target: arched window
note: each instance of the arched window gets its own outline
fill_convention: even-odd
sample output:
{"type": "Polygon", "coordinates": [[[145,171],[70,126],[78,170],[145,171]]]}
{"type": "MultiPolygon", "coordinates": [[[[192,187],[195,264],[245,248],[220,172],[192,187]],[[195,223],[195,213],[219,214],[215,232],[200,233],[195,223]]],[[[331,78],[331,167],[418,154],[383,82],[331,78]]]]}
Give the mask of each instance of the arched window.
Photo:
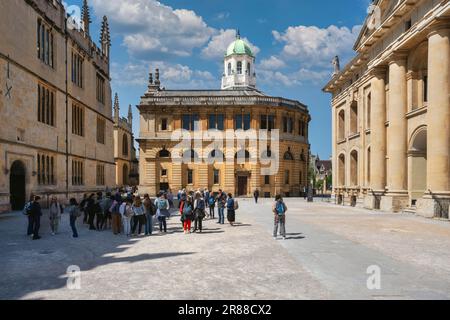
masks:
{"type": "Polygon", "coordinates": [[[350,108],[350,132],[353,133],[357,133],[358,131],[358,104],[357,102],[353,102],[350,108]]]}
{"type": "Polygon", "coordinates": [[[342,187],[345,186],[345,156],[346,155],[342,154],[339,156],[338,163],[338,185],[342,187]]]}
{"type": "Polygon", "coordinates": [[[341,110],[339,113],[338,120],[338,141],[341,141],[345,139],[345,110],[341,110]]]}
{"type": "Polygon", "coordinates": [[[351,186],[358,186],[359,182],[358,175],[358,152],[355,150],[353,150],[350,155],[350,162],[351,160],[350,167],[350,174],[351,180],[350,178],[351,186]]]}
{"type": "Polygon", "coordinates": [[[128,156],[128,148],[129,150],[128,142],[128,138],[126,134],[124,134],[123,137],[123,139],[122,152],[124,156],[128,156]]]}
{"type": "Polygon", "coordinates": [[[231,63],[228,63],[228,75],[231,75],[231,70],[232,72],[231,67],[231,63]]]}
{"type": "Polygon", "coordinates": [[[161,158],[170,158],[171,156],[170,152],[168,150],[164,149],[162,150],[158,153],[158,157],[161,158]]]}
{"type": "Polygon", "coordinates": [[[249,63],[247,63],[247,68],[246,73],[249,75],[251,75],[251,64],[249,63]]]}
{"type": "Polygon", "coordinates": [[[242,63],[243,62],[239,61],[237,63],[237,74],[242,74],[242,63]]]}
{"type": "Polygon", "coordinates": [[[221,163],[225,162],[225,156],[222,151],[218,150],[212,150],[209,155],[208,158],[208,163],[212,164],[212,163],[216,162],[221,163]]]}
{"type": "Polygon", "coordinates": [[[284,156],[284,160],[286,160],[290,161],[294,160],[294,158],[293,154],[289,151],[285,152],[284,156]]]}

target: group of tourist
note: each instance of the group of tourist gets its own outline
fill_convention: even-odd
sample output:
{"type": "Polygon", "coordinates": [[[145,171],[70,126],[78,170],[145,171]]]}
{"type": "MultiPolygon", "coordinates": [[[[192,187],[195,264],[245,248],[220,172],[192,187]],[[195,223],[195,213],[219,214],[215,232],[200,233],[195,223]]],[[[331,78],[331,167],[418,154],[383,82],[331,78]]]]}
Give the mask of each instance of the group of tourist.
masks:
{"type": "MultiPolygon", "coordinates": [[[[167,233],[167,220],[171,215],[170,210],[174,205],[172,191],[165,192],[161,191],[153,201],[147,193],[142,198],[136,193],[136,189],[124,190],[113,192],[99,192],[95,194],[85,195],[79,204],[75,198],[70,199],[67,209],[53,195],[49,205],[48,212],[51,234],[57,235],[61,216],[66,211],[69,215],[70,224],[74,238],[78,237],[76,222],[78,218],[83,217],[83,223],[89,226],[90,230],[102,231],[110,228],[114,235],[123,234],[128,237],[141,235],[143,230],[146,236],[152,235],[154,226],[154,218],[158,220],[160,233],[167,233]]],[[[239,208],[239,203],[232,195],[221,190],[215,193],[208,190],[187,191],[183,189],[178,191],[177,197],[179,205],[178,207],[184,234],[203,232],[203,219],[215,219],[215,207],[217,207],[218,217],[217,223],[223,225],[225,221],[225,208],[227,215],[227,219],[231,226],[235,226],[236,212],[239,208]]],[[[35,240],[39,238],[40,220],[42,213],[39,196],[33,196],[25,206],[23,212],[28,218],[28,227],[27,234],[35,240]]],[[[281,196],[277,195],[272,208],[274,215],[274,239],[277,236],[279,226],[281,235],[285,240],[286,235],[285,226],[287,207],[281,196]]],[[[256,204],[260,193],[255,190],[254,196],[256,204]]]]}
{"type": "Polygon", "coordinates": [[[185,189],[178,191],[177,197],[179,201],[179,210],[181,217],[181,221],[183,225],[183,229],[185,234],[191,233],[191,229],[194,232],[203,232],[203,219],[215,219],[215,208],[217,205],[218,211],[218,224],[225,224],[224,213],[225,207],[227,210],[227,219],[231,226],[234,226],[235,220],[235,211],[239,208],[238,201],[234,199],[231,193],[227,193],[220,189],[218,193],[213,193],[208,190],[200,190],[187,192],[185,189]],[[191,228],[192,222],[194,222],[194,229],[191,228]]]}

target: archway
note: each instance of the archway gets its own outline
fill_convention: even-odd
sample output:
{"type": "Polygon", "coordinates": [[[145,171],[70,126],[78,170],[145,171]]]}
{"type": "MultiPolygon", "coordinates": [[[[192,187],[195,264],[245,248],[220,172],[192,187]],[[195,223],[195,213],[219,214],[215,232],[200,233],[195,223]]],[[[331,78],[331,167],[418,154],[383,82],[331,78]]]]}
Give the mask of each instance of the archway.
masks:
{"type": "Polygon", "coordinates": [[[26,194],[26,170],[24,164],[20,161],[13,161],[10,171],[10,202],[12,210],[22,210],[25,204],[26,194]]]}
{"type": "Polygon", "coordinates": [[[426,190],[427,186],[427,131],[424,126],[416,131],[413,135],[411,139],[410,146],[408,154],[409,158],[410,168],[408,173],[409,177],[408,180],[410,200],[410,204],[414,206],[418,200],[423,196],[426,190]]]}

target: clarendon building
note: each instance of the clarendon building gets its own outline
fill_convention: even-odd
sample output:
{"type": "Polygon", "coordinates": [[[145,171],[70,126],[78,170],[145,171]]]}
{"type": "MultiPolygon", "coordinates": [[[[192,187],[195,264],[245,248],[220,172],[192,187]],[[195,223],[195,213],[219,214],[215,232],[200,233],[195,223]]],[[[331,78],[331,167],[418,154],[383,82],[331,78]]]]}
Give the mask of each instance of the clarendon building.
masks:
{"type": "Polygon", "coordinates": [[[79,198],[82,193],[103,190],[108,186],[115,186],[115,166],[113,148],[113,127],[110,82],[110,38],[107,17],[103,19],[99,47],[93,42],[89,30],[90,16],[86,0],[83,5],[82,16],[84,28],[78,28],[66,18],[66,13],[61,0],[1,0],[0,6],[0,114],[3,120],[0,131],[0,211],[22,209],[25,201],[33,194],[42,196],[44,207],[50,195],[56,195],[64,200],[74,196],[79,198]]]}
{"type": "Polygon", "coordinates": [[[236,40],[230,44],[224,58],[224,71],[221,90],[167,90],[161,87],[158,69],[155,75],[150,74],[148,90],[142,98],[138,108],[140,112],[139,164],[140,182],[139,190],[154,195],[157,191],[170,189],[175,192],[182,188],[193,190],[206,187],[216,193],[220,189],[238,196],[250,196],[257,188],[261,195],[268,197],[280,193],[286,196],[297,196],[307,183],[307,174],[309,147],[308,138],[308,126],[310,119],[308,108],[300,102],[283,98],[269,96],[256,89],[255,57],[250,47],[237,35],[236,40]],[[198,139],[180,145],[180,137],[176,137],[176,132],[182,131],[194,137],[200,132],[213,132],[233,135],[238,133],[263,132],[270,138],[266,140],[259,135],[236,141],[229,139],[221,145],[204,139],[198,139]],[[268,159],[277,164],[273,172],[266,172],[268,159]]]}
{"type": "Polygon", "coordinates": [[[450,198],[450,116],[449,93],[450,58],[450,3],[444,0],[373,0],[373,13],[368,16],[354,47],[358,55],[342,70],[337,70],[323,90],[332,94],[334,193],[339,203],[365,206],[374,209],[400,211],[409,210],[428,217],[448,217],[450,198]]]}

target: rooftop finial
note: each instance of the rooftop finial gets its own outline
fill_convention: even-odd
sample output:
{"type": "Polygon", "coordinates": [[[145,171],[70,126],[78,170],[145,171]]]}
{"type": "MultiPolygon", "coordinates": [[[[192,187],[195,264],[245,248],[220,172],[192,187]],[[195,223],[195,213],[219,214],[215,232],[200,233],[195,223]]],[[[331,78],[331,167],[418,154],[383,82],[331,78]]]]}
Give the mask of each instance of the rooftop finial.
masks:
{"type": "Polygon", "coordinates": [[[158,67],[155,71],[155,86],[156,84],[159,88],[160,84],[160,75],[158,67]]]}
{"type": "Polygon", "coordinates": [[[106,16],[104,16],[103,19],[101,27],[101,34],[100,39],[102,50],[103,53],[107,56],[109,56],[109,51],[111,44],[110,34],[108,21],[106,16]]]}
{"type": "Polygon", "coordinates": [[[87,0],[83,0],[82,13],[82,19],[84,27],[85,34],[89,36],[90,24],[92,22],[90,16],[89,6],[88,5],[87,0]]]}

